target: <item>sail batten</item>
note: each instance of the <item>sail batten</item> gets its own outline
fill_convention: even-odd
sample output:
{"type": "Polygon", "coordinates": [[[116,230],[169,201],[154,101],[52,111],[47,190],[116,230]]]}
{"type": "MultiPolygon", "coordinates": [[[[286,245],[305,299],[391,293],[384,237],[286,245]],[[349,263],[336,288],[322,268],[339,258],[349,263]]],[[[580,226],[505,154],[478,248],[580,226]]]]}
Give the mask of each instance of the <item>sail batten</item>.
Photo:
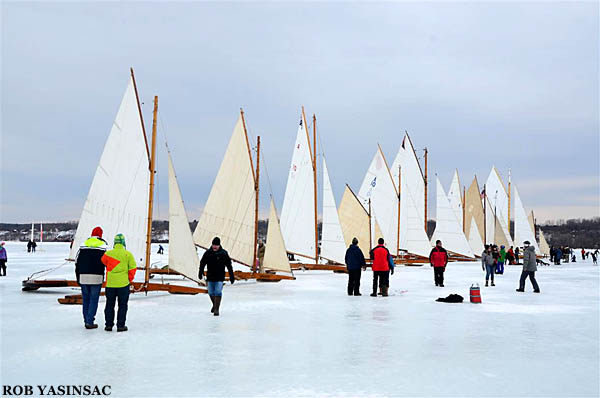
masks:
{"type": "Polygon", "coordinates": [[[99,226],[103,229],[105,238],[109,243],[118,232],[125,235],[128,250],[132,252],[136,261],[142,262],[145,254],[150,171],[146,140],[143,130],[133,79],[130,78],[94,175],[81,215],[70,253],[69,258],[74,259],[79,248],[89,235],[94,227],[99,226]]]}

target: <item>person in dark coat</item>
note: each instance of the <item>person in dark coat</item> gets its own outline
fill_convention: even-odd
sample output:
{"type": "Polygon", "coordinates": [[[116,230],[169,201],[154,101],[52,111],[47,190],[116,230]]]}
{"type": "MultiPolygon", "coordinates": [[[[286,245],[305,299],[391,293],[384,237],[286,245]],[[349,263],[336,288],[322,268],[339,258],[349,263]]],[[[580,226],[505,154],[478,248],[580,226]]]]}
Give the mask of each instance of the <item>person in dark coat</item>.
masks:
{"type": "Polygon", "coordinates": [[[348,282],[347,291],[348,295],[361,296],[360,290],[361,268],[365,267],[366,265],[365,259],[362,251],[358,245],[358,239],[354,237],[351,244],[348,248],[345,255],[345,261],[349,277],[348,282]]]}
{"type": "Polygon", "coordinates": [[[519,284],[519,288],[515,290],[518,292],[524,292],[525,282],[528,276],[534,288],[534,293],[540,293],[539,286],[535,278],[535,273],[537,270],[537,266],[536,255],[534,246],[531,246],[529,241],[525,241],[524,243],[523,266],[523,270],[520,279],[519,284]]]}
{"type": "Polygon", "coordinates": [[[235,280],[234,274],[231,261],[227,251],[222,248],[219,237],[215,237],[212,241],[211,248],[204,253],[200,262],[200,267],[198,277],[201,281],[204,276],[204,268],[207,267],[207,272],[206,279],[208,283],[208,293],[213,305],[211,311],[214,316],[219,316],[219,311],[222,298],[222,291],[225,278],[225,267],[229,274],[230,283],[233,284],[235,280]]]}
{"type": "Polygon", "coordinates": [[[101,260],[107,249],[107,242],[102,239],[103,231],[101,227],[96,227],[92,230],[91,237],[86,240],[80,248],[77,253],[75,261],[75,270],[77,281],[81,288],[82,296],[82,309],[84,321],[84,325],[86,329],[94,329],[98,327],[94,322],[97,310],[102,285],[104,278],[105,266],[101,260]]]}
{"type": "Polygon", "coordinates": [[[5,242],[1,242],[3,243],[0,243],[0,276],[6,276],[6,270],[7,256],[7,252],[5,248],[5,242]]]}
{"type": "Polygon", "coordinates": [[[32,243],[33,243],[30,239],[27,244],[27,249],[28,253],[30,253],[32,249],[32,243]]]}
{"type": "Polygon", "coordinates": [[[563,252],[562,252],[561,248],[557,248],[556,250],[555,257],[555,264],[560,266],[562,257],[563,252]]]}
{"type": "Polygon", "coordinates": [[[520,250],[518,246],[515,249],[514,254],[515,252],[515,264],[519,265],[519,260],[520,250]]]}
{"type": "Polygon", "coordinates": [[[379,285],[380,293],[384,297],[388,296],[389,282],[388,278],[390,269],[389,264],[389,258],[390,254],[388,250],[384,245],[384,238],[378,238],[378,245],[370,251],[370,257],[372,261],[373,279],[373,291],[370,297],[377,297],[377,288],[379,285]]]}
{"type": "Polygon", "coordinates": [[[164,254],[164,249],[162,245],[160,244],[159,243],[159,247],[157,253],[157,254],[161,255],[164,254]]]}
{"type": "Polygon", "coordinates": [[[448,254],[446,250],[442,246],[441,240],[436,240],[436,246],[431,250],[429,258],[430,264],[434,269],[434,279],[435,285],[440,287],[444,287],[444,276],[445,268],[448,262],[448,254]]]}
{"type": "Polygon", "coordinates": [[[37,243],[34,241],[32,241],[31,244],[31,249],[32,253],[35,253],[36,251],[37,243]]]}

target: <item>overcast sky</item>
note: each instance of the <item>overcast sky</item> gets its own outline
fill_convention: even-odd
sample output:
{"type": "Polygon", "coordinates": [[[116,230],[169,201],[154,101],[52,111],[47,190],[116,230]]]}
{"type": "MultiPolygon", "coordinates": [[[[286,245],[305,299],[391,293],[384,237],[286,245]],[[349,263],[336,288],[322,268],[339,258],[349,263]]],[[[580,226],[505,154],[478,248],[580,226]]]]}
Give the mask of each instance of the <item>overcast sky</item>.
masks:
{"type": "MultiPolygon", "coordinates": [[[[197,220],[218,168],[241,106],[245,110],[251,136],[261,135],[269,182],[262,185],[263,192],[272,191],[280,210],[301,106],[318,117],[318,129],[338,204],[346,182],[357,191],[379,142],[390,164],[407,129],[420,155],[428,146],[431,198],[435,198],[435,172],[447,190],[455,167],[467,187],[476,173],[482,185],[494,164],[505,177],[510,167],[526,207],[535,211],[538,220],[599,216],[599,24],[597,3],[413,3],[272,3],[14,3],[2,1],[2,61],[1,222],[58,221],[78,219],[98,161],[129,77],[129,66],[134,66],[147,126],[151,125],[152,96],[159,94],[162,143],[166,132],[189,216],[197,220]]],[[[158,216],[167,218],[168,196],[164,145],[159,146],[158,216]]],[[[435,200],[430,200],[430,215],[435,216],[435,200]]]]}

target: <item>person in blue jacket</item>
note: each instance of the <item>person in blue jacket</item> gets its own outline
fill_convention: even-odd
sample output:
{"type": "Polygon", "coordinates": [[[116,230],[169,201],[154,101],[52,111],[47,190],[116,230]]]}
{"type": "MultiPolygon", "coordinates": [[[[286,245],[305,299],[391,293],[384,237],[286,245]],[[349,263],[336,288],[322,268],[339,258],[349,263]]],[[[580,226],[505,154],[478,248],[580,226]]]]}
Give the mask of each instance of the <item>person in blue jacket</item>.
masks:
{"type": "Polygon", "coordinates": [[[347,250],[345,256],[345,261],[349,277],[348,281],[347,292],[348,296],[361,296],[360,290],[361,268],[365,268],[366,264],[362,250],[358,247],[358,239],[354,237],[351,244],[347,250]]]}

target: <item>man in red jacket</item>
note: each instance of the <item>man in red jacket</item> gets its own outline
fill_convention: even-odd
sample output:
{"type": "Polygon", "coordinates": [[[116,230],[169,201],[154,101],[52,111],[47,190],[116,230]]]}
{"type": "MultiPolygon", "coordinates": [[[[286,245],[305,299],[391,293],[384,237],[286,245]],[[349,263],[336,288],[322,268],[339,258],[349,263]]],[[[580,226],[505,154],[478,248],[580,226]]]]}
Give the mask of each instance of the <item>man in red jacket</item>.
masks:
{"type": "Polygon", "coordinates": [[[382,296],[388,296],[389,260],[390,253],[384,245],[384,238],[378,238],[378,245],[370,251],[370,257],[372,261],[373,281],[373,293],[369,296],[377,297],[377,287],[379,284],[380,291],[382,296]]]}
{"type": "Polygon", "coordinates": [[[445,268],[448,262],[448,255],[447,250],[442,247],[442,243],[440,240],[436,240],[436,246],[432,250],[429,257],[430,264],[434,269],[434,280],[436,286],[444,287],[444,276],[445,268]]]}

